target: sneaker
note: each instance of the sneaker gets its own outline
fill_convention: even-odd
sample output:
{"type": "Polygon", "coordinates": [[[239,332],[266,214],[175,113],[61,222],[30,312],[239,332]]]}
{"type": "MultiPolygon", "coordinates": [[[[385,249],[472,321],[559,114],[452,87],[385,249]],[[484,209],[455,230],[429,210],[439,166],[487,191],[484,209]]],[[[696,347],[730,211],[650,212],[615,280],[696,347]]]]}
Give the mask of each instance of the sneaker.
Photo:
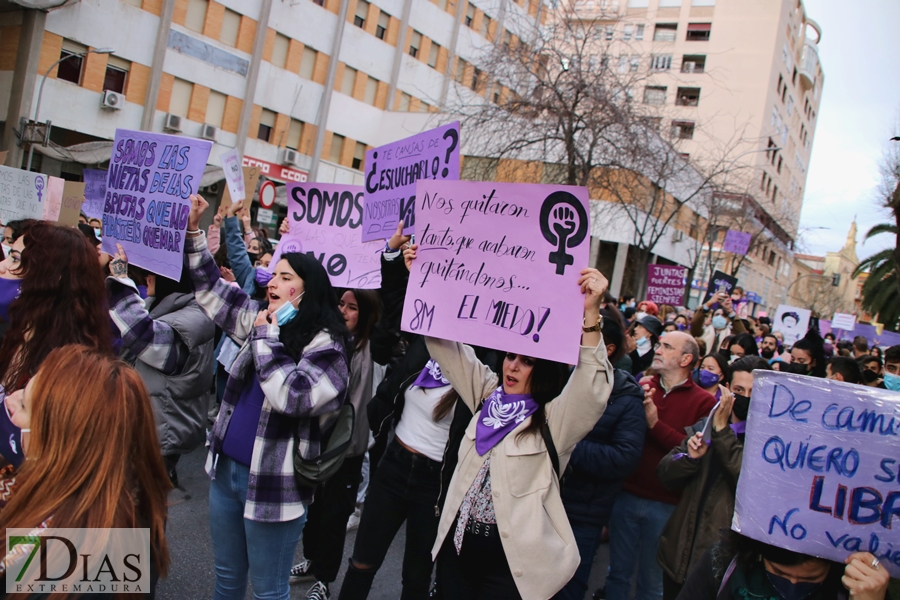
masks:
{"type": "Polygon", "coordinates": [[[315,580],[315,576],[311,572],[312,562],[306,559],[305,559],[299,563],[298,563],[291,568],[289,580],[290,583],[295,583],[315,580]]]}
{"type": "Polygon", "coordinates": [[[360,522],[361,510],[360,508],[356,508],[353,514],[349,517],[346,528],[348,532],[354,530],[358,528],[360,522]]]}
{"type": "Polygon", "coordinates": [[[320,581],[316,581],[316,583],[307,591],[306,600],[328,600],[330,597],[330,593],[326,584],[320,581]]]}

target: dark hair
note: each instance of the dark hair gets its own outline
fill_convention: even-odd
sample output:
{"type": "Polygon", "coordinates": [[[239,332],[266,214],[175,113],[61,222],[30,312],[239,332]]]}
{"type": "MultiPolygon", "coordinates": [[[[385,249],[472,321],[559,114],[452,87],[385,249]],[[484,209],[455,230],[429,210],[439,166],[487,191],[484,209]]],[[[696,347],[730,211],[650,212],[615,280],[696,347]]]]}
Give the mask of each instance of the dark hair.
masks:
{"type": "Polygon", "coordinates": [[[341,298],[345,292],[353,292],[358,309],[358,317],[356,333],[354,338],[355,346],[355,351],[360,351],[365,347],[369,340],[375,325],[381,317],[382,304],[379,296],[377,290],[365,289],[346,289],[341,292],[341,298]]]}
{"type": "Polygon", "coordinates": [[[827,363],[830,365],[832,374],[841,374],[844,381],[848,383],[859,384],[863,380],[860,365],[855,359],[839,356],[835,356],[827,363]]]}
{"type": "Polygon", "coordinates": [[[759,356],[759,349],[753,336],[747,333],[742,333],[735,336],[731,341],[729,347],[729,351],[731,346],[736,345],[740,346],[744,351],[746,356],[759,356]]]}
{"type": "Polygon", "coordinates": [[[727,381],[731,383],[734,373],[741,372],[746,372],[751,373],[756,370],[773,370],[768,362],[760,356],[748,355],[737,360],[728,367],[727,374],[727,381]]]}
{"type": "Polygon", "coordinates": [[[900,362],[900,345],[895,345],[890,347],[884,351],[884,356],[883,363],[886,364],[889,362],[894,363],[900,362]]]}
{"type": "Polygon", "coordinates": [[[760,324],[765,324],[767,325],[771,324],[771,320],[766,316],[762,316],[758,318],[757,322],[760,324]]]}
{"type": "Polygon", "coordinates": [[[720,353],[726,360],[726,361],[730,359],[731,354],[730,349],[733,340],[735,336],[733,335],[729,335],[724,338],[717,348],[713,348],[711,351],[720,353]]]}
{"type": "Polygon", "coordinates": [[[867,364],[874,362],[877,362],[880,368],[882,366],[882,362],[881,358],[877,356],[872,354],[868,354],[861,357],[857,359],[857,364],[863,367],[867,364]]]}
{"type": "Polygon", "coordinates": [[[826,374],[826,361],[824,353],[824,342],[817,329],[809,329],[803,338],[796,342],[792,347],[808,352],[813,360],[815,361],[815,365],[810,373],[810,376],[824,378],[826,374]]]}
{"type": "Polygon", "coordinates": [[[604,342],[615,346],[615,350],[613,354],[608,357],[610,362],[614,364],[625,354],[625,348],[623,343],[624,335],[624,329],[617,311],[614,312],[608,309],[601,309],[600,313],[603,319],[603,324],[601,330],[604,342]]]}
{"type": "Polygon", "coordinates": [[[702,362],[711,357],[718,365],[723,375],[722,383],[726,383],[730,381],[729,376],[729,366],[726,359],[716,352],[708,354],[702,358],[699,365],[702,369],[702,362]]]}
{"type": "Polygon", "coordinates": [[[863,336],[859,335],[854,337],[853,342],[853,347],[855,350],[868,352],[869,348],[868,340],[863,336]]]}
{"type": "Polygon", "coordinates": [[[797,323],[801,322],[800,321],[800,317],[798,313],[794,312],[790,311],[792,312],[786,312],[782,314],[781,319],[783,323],[786,318],[790,317],[794,318],[797,323]]]}
{"type": "Polygon", "coordinates": [[[77,226],[78,230],[86,237],[93,247],[99,246],[102,242],[97,238],[95,233],[93,227],[87,224],[79,223],[77,226]]]}
{"type": "Polygon", "coordinates": [[[11,220],[4,226],[11,229],[13,242],[15,241],[20,237],[31,227],[40,221],[33,219],[20,219],[16,220],[11,220]]]}
{"type": "Polygon", "coordinates": [[[302,253],[284,253],[281,258],[287,260],[291,268],[304,282],[304,294],[298,308],[298,313],[295,318],[280,328],[279,338],[288,354],[294,361],[299,361],[304,349],[320,331],[327,330],[334,341],[342,346],[349,357],[352,346],[349,333],[338,307],[337,297],[324,268],[315,258],[302,253]]]}
{"type": "Polygon", "coordinates": [[[566,365],[553,361],[537,358],[531,374],[531,397],[540,405],[532,416],[532,420],[528,427],[521,431],[518,435],[521,436],[534,433],[540,435],[541,426],[546,421],[545,410],[545,405],[560,395],[568,378],[569,372],[566,365]]]}
{"type": "Polygon", "coordinates": [[[775,333],[767,333],[762,336],[763,341],[767,338],[771,338],[776,341],[775,342],[776,347],[778,347],[781,343],[778,339],[774,334],[775,333]]]}
{"type": "Polygon", "coordinates": [[[0,342],[0,380],[7,393],[20,389],[36,372],[49,353],[56,348],[70,344],[80,344],[111,354],[111,331],[105,282],[96,251],[78,229],[39,221],[25,230],[20,272],[22,280],[19,296],[11,303],[9,310],[9,326],[0,342]]]}
{"type": "Polygon", "coordinates": [[[189,294],[193,293],[193,287],[190,272],[186,264],[182,270],[182,274],[180,280],[176,281],[160,275],[155,275],[155,281],[154,300],[150,308],[152,310],[165,298],[172,294],[189,294]]]}
{"type": "Polygon", "coordinates": [[[630,319],[635,315],[636,311],[637,310],[633,307],[628,306],[624,309],[623,314],[625,319],[630,319]]]}
{"type": "MultiPolygon", "coordinates": [[[[729,530],[725,535],[727,544],[736,555],[737,560],[746,574],[755,569],[764,569],[763,559],[781,566],[798,566],[814,560],[822,560],[831,566],[821,589],[833,591],[842,590],[841,578],[844,573],[843,565],[830,561],[764,543],[729,530]]],[[[822,597],[831,597],[826,594],[822,597]]]]}

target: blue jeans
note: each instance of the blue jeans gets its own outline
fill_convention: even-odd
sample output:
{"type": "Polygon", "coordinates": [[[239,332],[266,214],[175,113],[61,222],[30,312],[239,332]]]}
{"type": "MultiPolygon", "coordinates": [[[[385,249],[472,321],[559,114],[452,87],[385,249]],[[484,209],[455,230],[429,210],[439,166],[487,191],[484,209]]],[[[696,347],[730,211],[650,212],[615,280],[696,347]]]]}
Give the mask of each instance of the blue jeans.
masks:
{"type": "Polygon", "coordinates": [[[661,600],[663,596],[663,572],[657,561],[658,540],[676,506],[640,498],[623,491],[615,501],[610,519],[610,563],[606,586],[606,600],[628,600],[631,588],[631,582],[636,563],[638,568],[635,600],[661,600]]]}
{"type": "Polygon", "coordinates": [[[583,600],[586,593],[593,563],[600,541],[603,525],[588,525],[576,523],[570,523],[580,555],[581,561],[575,574],[565,587],[554,596],[554,600],[583,600]]]}
{"type": "Polygon", "coordinates": [[[296,547],[304,527],[306,516],[284,522],[262,522],[245,519],[243,515],[248,486],[249,468],[220,453],[215,472],[215,478],[210,484],[209,515],[214,557],[214,567],[216,578],[214,598],[218,600],[243,600],[249,575],[255,599],[290,600],[289,576],[296,547]]]}

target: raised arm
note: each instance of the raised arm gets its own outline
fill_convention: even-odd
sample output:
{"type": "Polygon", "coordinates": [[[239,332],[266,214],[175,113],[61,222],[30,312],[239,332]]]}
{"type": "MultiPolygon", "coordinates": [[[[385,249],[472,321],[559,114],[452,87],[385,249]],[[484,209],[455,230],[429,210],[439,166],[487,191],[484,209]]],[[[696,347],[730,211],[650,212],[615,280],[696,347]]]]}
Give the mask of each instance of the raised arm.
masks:
{"type": "Polygon", "coordinates": [[[491,369],[479,361],[472,347],[456,342],[430,337],[425,337],[426,344],[431,357],[440,365],[443,376],[447,378],[471,411],[476,412],[481,401],[493,392],[499,386],[499,378],[491,369]]]}

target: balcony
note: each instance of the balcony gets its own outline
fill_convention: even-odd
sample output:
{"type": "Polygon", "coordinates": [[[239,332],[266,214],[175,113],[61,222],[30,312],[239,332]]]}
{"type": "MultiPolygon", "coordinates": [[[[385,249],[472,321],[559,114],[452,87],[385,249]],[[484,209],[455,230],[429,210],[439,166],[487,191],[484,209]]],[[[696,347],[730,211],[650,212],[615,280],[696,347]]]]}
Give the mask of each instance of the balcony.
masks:
{"type": "Polygon", "coordinates": [[[610,20],[618,18],[619,6],[619,2],[612,0],[573,0],[572,6],[579,19],[595,19],[610,20]]]}
{"type": "Polygon", "coordinates": [[[819,60],[817,46],[821,37],[821,30],[817,23],[811,20],[807,20],[806,25],[806,29],[812,29],[815,34],[815,39],[811,39],[808,35],[804,35],[804,45],[801,51],[799,66],[800,84],[805,91],[815,87],[817,75],[819,71],[819,60]]]}

